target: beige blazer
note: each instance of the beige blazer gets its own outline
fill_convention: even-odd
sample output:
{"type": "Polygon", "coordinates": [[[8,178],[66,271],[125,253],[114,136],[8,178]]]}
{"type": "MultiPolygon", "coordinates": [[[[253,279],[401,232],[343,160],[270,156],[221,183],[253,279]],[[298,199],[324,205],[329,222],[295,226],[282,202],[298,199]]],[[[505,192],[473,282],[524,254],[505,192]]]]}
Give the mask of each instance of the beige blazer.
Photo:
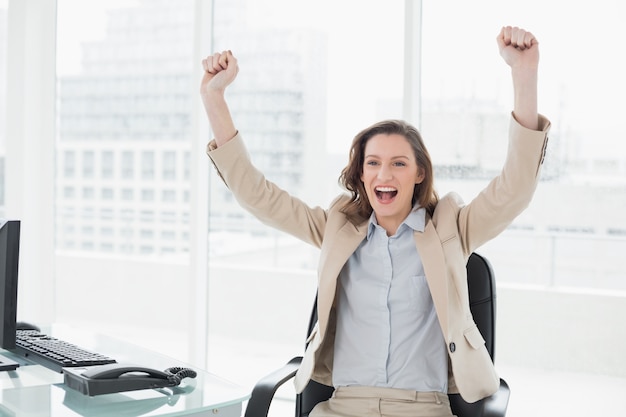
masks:
{"type": "MultiPolygon", "coordinates": [[[[509,131],[509,145],[503,171],[466,206],[457,194],[449,194],[440,199],[432,217],[427,216],[425,232],[414,232],[415,244],[421,256],[440,325],[448,348],[450,377],[449,393],[459,393],[467,402],[475,402],[497,391],[499,380],[480,333],[470,313],[466,271],[466,260],[474,250],[503,231],[529,204],[537,184],[540,170],[544,158],[550,122],[541,115],[539,132],[523,128],[512,116],[509,131]]],[[[233,193],[239,204],[266,224],[293,235],[321,249],[318,270],[318,322],[310,336],[304,357],[295,379],[296,390],[300,393],[311,379],[332,386],[333,349],[335,330],[335,295],[338,276],[344,264],[366,235],[367,221],[355,227],[339,210],[350,197],[343,195],[334,200],[328,209],[310,207],[266,179],[262,173],[253,166],[240,134],[217,149],[213,140],[207,147],[207,152],[222,179],[233,193]]]]}

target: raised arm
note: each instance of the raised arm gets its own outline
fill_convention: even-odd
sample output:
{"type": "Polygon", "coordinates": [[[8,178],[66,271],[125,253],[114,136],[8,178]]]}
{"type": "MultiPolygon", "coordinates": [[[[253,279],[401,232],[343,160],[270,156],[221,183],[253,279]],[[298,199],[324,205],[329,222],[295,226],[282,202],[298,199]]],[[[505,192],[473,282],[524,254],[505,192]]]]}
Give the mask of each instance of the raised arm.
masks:
{"type": "Polygon", "coordinates": [[[517,121],[523,126],[536,131],[539,127],[539,123],[537,103],[537,88],[539,53],[538,42],[532,33],[517,27],[506,26],[502,28],[497,38],[498,45],[500,53],[504,60],[511,68],[514,91],[514,104],[513,113],[517,121]]]}
{"type": "MultiPolygon", "coordinates": [[[[538,183],[547,145],[550,121],[537,113],[537,73],[539,57],[538,44],[532,33],[513,27],[503,27],[497,38],[501,56],[511,68],[514,91],[514,101],[513,118],[510,123],[507,156],[501,172],[468,204],[463,204],[458,196],[446,196],[440,200],[438,207],[453,207],[452,213],[456,219],[461,241],[467,255],[505,230],[518,215],[530,204],[538,183]]],[[[440,230],[440,234],[446,235],[445,231],[440,230]]]]}
{"type": "Polygon", "coordinates": [[[203,103],[218,147],[222,145],[234,137],[237,132],[229,109],[225,99],[225,90],[236,78],[238,71],[238,67],[237,60],[234,56],[231,51],[226,51],[211,55],[202,60],[202,64],[204,71],[200,91],[203,103]]]}

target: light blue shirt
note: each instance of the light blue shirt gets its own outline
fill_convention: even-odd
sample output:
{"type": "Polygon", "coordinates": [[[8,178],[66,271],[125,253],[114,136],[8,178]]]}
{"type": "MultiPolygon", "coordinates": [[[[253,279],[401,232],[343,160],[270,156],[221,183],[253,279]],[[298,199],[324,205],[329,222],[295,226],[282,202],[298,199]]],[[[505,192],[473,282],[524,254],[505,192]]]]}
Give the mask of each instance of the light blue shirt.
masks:
{"type": "Polygon", "coordinates": [[[425,209],[412,210],[394,236],[388,237],[386,231],[378,225],[374,213],[370,219],[367,236],[349,259],[340,274],[338,289],[338,300],[337,329],[334,348],[333,386],[368,386],[389,387],[419,391],[430,391],[447,392],[448,373],[447,364],[447,351],[425,275],[422,262],[415,245],[414,232],[423,232],[425,224],[425,209]]]}

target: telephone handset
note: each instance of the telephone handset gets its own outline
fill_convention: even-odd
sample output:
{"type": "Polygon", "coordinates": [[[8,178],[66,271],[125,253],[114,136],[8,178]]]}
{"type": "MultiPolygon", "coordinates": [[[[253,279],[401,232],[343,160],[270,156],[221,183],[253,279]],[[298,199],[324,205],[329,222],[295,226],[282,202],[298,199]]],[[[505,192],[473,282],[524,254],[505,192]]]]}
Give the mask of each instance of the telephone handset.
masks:
{"type": "Polygon", "coordinates": [[[196,372],[189,368],[172,367],[162,371],[150,368],[129,364],[114,363],[105,365],[80,368],[63,368],[65,384],[69,387],[90,396],[119,392],[152,388],[173,387],[179,385],[183,378],[188,377],[195,378],[196,372]]]}
{"type": "Polygon", "coordinates": [[[86,378],[97,379],[112,379],[121,377],[126,378],[140,377],[145,378],[151,378],[168,380],[170,374],[154,369],[143,367],[130,365],[118,364],[117,363],[103,366],[96,366],[89,369],[82,373],[82,376],[86,378]]]}

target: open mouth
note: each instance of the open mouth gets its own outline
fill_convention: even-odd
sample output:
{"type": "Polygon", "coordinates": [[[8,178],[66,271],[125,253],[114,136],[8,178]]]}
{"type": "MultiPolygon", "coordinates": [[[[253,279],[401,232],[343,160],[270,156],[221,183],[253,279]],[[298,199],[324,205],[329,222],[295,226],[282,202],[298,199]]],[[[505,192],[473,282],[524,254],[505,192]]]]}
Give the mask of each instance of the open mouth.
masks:
{"type": "Polygon", "coordinates": [[[392,201],[394,199],[398,192],[396,188],[390,187],[376,187],[375,189],[375,193],[378,200],[384,203],[392,201]]]}

